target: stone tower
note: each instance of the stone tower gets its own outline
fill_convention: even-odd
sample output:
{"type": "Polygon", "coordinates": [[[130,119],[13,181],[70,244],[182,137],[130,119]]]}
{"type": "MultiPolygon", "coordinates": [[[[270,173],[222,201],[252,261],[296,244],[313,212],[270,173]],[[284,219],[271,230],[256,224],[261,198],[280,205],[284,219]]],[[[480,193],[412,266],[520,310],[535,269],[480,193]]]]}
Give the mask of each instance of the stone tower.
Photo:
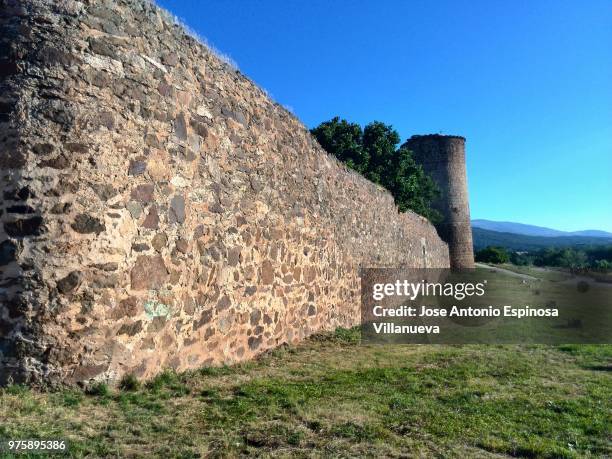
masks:
{"type": "Polygon", "coordinates": [[[447,242],[449,246],[451,268],[474,268],[474,260],[472,235],[466,173],[465,150],[465,138],[458,136],[434,135],[417,135],[410,138],[405,145],[413,152],[415,160],[422,165],[425,171],[431,175],[441,190],[441,196],[433,205],[443,215],[444,219],[437,227],[441,238],[447,242]]]}

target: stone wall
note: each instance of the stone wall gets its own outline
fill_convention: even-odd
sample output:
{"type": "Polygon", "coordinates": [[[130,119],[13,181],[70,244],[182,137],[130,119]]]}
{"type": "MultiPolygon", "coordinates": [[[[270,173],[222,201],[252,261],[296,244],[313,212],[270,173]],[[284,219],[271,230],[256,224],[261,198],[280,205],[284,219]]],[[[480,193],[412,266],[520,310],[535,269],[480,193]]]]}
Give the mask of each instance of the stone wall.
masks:
{"type": "Polygon", "coordinates": [[[163,12],[143,0],[84,1],[0,0],[0,193],[0,381],[84,383],[93,379],[115,379],[127,372],[148,378],[167,366],[178,370],[244,360],[283,343],[294,343],[315,332],[359,323],[359,267],[392,265],[448,267],[448,249],[428,221],[412,213],[399,214],[390,195],[326,155],[296,118],[274,102],[260,89],[188,35],[163,12]]]}

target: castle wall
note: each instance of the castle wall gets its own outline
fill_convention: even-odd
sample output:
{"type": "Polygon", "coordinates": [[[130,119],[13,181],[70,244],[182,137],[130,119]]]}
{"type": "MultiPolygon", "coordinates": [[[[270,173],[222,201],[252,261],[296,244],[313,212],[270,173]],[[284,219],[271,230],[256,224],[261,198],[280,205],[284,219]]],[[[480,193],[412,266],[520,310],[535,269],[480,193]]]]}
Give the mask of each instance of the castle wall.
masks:
{"type": "Polygon", "coordinates": [[[394,265],[448,267],[448,248],[428,221],[413,213],[399,214],[390,195],[326,154],[296,118],[272,101],[252,82],[225,64],[154,7],[141,0],[84,1],[2,0],[0,23],[0,193],[0,381],[86,382],[95,379],[114,379],[126,373],[149,378],[167,366],[178,370],[245,360],[283,343],[294,343],[315,332],[359,323],[359,267],[394,265]]]}

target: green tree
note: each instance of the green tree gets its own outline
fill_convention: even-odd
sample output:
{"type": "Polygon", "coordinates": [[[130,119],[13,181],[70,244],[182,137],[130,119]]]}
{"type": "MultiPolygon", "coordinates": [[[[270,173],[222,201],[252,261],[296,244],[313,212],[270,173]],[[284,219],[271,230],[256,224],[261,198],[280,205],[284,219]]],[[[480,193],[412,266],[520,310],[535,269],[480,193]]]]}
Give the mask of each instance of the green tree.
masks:
{"type": "Polygon", "coordinates": [[[397,131],[391,126],[378,121],[371,122],[362,129],[358,124],[337,117],[322,123],[311,131],[322,147],[328,152],[375,183],[383,186],[391,192],[400,211],[412,210],[424,216],[434,223],[442,221],[441,213],[432,208],[431,203],[439,194],[439,189],[435,183],[414,160],[410,151],[405,148],[398,148],[400,137],[397,131]]]}
{"type": "Polygon", "coordinates": [[[571,249],[564,249],[561,254],[559,262],[559,266],[566,267],[573,269],[580,269],[588,267],[588,260],[587,256],[585,252],[581,250],[576,250],[569,248],[571,249]]]}
{"type": "Polygon", "coordinates": [[[593,265],[594,269],[599,270],[597,271],[607,272],[612,270],[612,262],[611,262],[607,260],[597,260],[593,262],[593,265]]]}
{"type": "Polygon", "coordinates": [[[530,265],[533,261],[533,257],[528,254],[528,253],[523,252],[519,252],[513,251],[515,252],[510,253],[510,262],[515,265],[520,266],[525,266],[530,265]]]}
{"type": "Polygon", "coordinates": [[[397,147],[400,141],[400,136],[392,127],[381,122],[375,121],[365,126],[363,134],[363,146],[369,158],[368,166],[364,175],[370,180],[384,186],[391,191],[393,183],[393,177],[388,174],[392,172],[393,163],[397,147]]]}
{"type": "Polygon", "coordinates": [[[439,223],[442,219],[442,215],[436,210],[431,207],[431,203],[439,194],[439,189],[431,177],[425,173],[421,165],[417,164],[412,155],[412,152],[405,148],[400,148],[396,153],[392,161],[389,175],[390,181],[387,186],[393,195],[400,211],[404,212],[410,209],[419,214],[425,216],[434,223],[439,223]]]}
{"type": "Polygon", "coordinates": [[[476,252],[475,257],[476,261],[487,263],[500,264],[508,262],[510,258],[508,253],[506,249],[502,247],[488,246],[486,248],[476,252]]]}
{"type": "Polygon", "coordinates": [[[317,139],[319,143],[326,151],[345,163],[351,168],[363,174],[366,172],[369,161],[369,157],[363,146],[363,132],[361,126],[355,123],[350,123],[346,120],[340,120],[338,116],[332,119],[322,123],[310,131],[317,139]]]}
{"type": "Polygon", "coordinates": [[[587,254],[582,250],[570,248],[562,248],[550,247],[539,251],[535,258],[534,263],[539,266],[553,266],[574,269],[580,269],[588,267],[589,263],[587,254]]]}

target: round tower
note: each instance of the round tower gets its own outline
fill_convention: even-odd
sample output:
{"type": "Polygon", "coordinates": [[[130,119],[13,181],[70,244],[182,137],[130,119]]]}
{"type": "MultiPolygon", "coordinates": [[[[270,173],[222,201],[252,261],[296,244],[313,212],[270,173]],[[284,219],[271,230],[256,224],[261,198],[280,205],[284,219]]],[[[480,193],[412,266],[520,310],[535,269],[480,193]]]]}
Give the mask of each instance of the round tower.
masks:
{"type": "Polygon", "coordinates": [[[440,237],[448,243],[451,268],[474,268],[473,244],[467,184],[465,154],[465,138],[458,136],[435,135],[420,135],[411,137],[404,145],[413,152],[414,158],[434,180],[440,188],[441,196],[431,205],[442,214],[444,219],[437,227],[440,237]]]}

